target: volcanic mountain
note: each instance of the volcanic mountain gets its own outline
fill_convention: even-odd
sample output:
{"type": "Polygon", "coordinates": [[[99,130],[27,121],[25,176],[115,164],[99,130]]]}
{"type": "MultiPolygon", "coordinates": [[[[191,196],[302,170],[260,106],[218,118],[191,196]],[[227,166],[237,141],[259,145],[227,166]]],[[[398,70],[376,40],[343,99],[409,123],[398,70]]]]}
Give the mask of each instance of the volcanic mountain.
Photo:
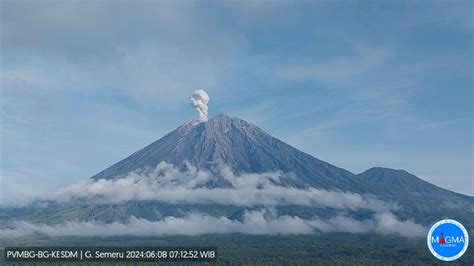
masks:
{"type": "Polygon", "coordinates": [[[432,194],[442,195],[451,194],[456,194],[427,182],[411,174],[404,170],[398,170],[380,167],[374,167],[358,175],[361,177],[380,193],[394,194],[405,193],[432,194]]]}
{"type": "MultiPolygon", "coordinates": [[[[448,217],[462,221],[468,226],[474,226],[474,198],[440,188],[404,171],[377,167],[357,175],[307,154],[273,137],[258,127],[243,120],[222,115],[218,115],[205,122],[196,120],[189,121],[163,137],[99,173],[93,176],[88,185],[98,184],[94,189],[86,189],[72,201],[51,201],[46,206],[41,201],[39,205],[32,204],[25,207],[0,209],[0,222],[6,224],[15,220],[23,220],[41,223],[58,223],[69,220],[114,222],[125,221],[131,217],[139,217],[151,220],[157,220],[169,216],[178,217],[190,213],[203,213],[228,217],[230,219],[242,219],[244,213],[248,210],[266,207],[264,202],[271,200],[281,203],[286,194],[263,194],[259,196],[257,204],[246,205],[230,204],[228,199],[235,199],[235,194],[226,198],[227,193],[217,201],[196,201],[190,200],[180,201],[160,200],[154,196],[164,194],[176,196],[188,195],[189,192],[170,192],[166,186],[159,192],[148,193],[145,200],[136,199],[116,202],[104,202],[102,196],[90,197],[87,201],[80,197],[86,193],[101,191],[109,185],[125,184],[129,186],[138,181],[132,177],[144,169],[156,169],[164,162],[171,164],[181,173],[186,173],[190,165],[217,178],[203,185],[208,189],[219,192],[224,190],[236,193],[240,189],[231,184],[228,178],[218,179],[220,172],[215,170],[222,164],[236,176],[241,177],[279,172],[290,178],[280,179],[264,192],[281,191],[285,193],[297,193],[289,204],[275,204],[275,210],[281,215],[296,216],[309,219],[315,216],[330,218],[339,215],[350,216],[355,219],[367,219],[373,217],[375,211],[380,211],[379,205],[389,206],[391,212],[402,219],[411,219],[426,226],[444,217],[448,217]],[[344,211],[334,207],[340,197],[368,205],[352,208],[343,206],[344,211]],[[309,199],[319,204],[298,204],[309,199]],[[325,195],[339,195],[334,197],[325,198],[325,195]]],[[[152,180],[147,184],[155,185],[165,178],[158,172],[151,176],[145,176],[145,180],[152,180]]],[[[113,190],[108,196],[123,196],[126,186],[113,190]]],[[[254,187],[253,194],[263,191],[258,187],[254,187]]],[[[142,194],[132,190],[132,196],[142,194]]],[[[237,197],[238,203],[246,197],[237,197]]],[[[251,182],[243,177],[242,182],[251,182]]],[[[69,192],[60,195],[68,196],[69,192]]]]}
{"type": "MultiPolygon", "coordinates": [[[[92,179],[115,179],[123,177],[136,170],[156,167],[161,162],[165,162],[182,167],[187,163],[204,170],[212,170],[216,163],[225,165],[230,167],[234,174],[255,173],[265,173],[277,171],[293,174],[296,178],[286,180],[284,185],[300,188],[312,187],[327,190],[349,191],[359,193],[384,194],[418,194],[455,195],[464,196],[441,188],[427,182],[405,171],[379,167],[374,167],[360,174],[356,175],[348,171],[316,158],[293,147],[270,135],[255,125],[238,118],[233,118],[220,114],[205,122],[198,120],[192,120],[185,123],[163,137],[95,175],[92,179]]],[[[213,184],[219,186],[224,184],[213,184]]]]}
{"type": "MultiPolygon", "coordinates": [[[[315,188],[330,191],[345,191],[353,193],[376,195],[380,199],[391,202],[396,202],[402,206],[397,212],[400,216],[413,217],[419,222],[428,224],[440,217],[449,216],[474,223],[472,219],[468,218],[474,211],[474,198],[446,190],[429,183],[403,170],[399,170],[377,167],[372,168],[358,175],[318,159],[293,147],[270,135],[255,125],[237,118],[232,118],[221,114],[214,117],[205,122],[194,120],[187,122],[163,137],[92,177],[94,179],[115,179],[124,177],[137,170],[156,167],[160,162],[166,162],[185,169],[186,162],[202,170],[213,171],[215,164],[227,165],[235,175],[250,173],[266,173],[278,171],[293,175],[294,178],[285,179],[281,185],[301,189],[315,188]],[[433,209],[432,204],[437,201],[439,205],[433,209]]],[[[290,210],[284,210],[280,208],[281,213],[292,213],[300,216],[314,213],[314,209],[290,210]]],[[[224,182],[210,184],[211,187],[225,187],[229,185],[224,182]]],[[[230,212],[231,217],[239,214],[235,214],[230,212]]],[[[326,208],[325,213],[331,213],[326,208]]],[[[320,211],[315,212],[321,215],[320,211]]]]}
{"type": "Polygon", "coordinates": [[[163,161],[180,166],[186,161],[201,169],[210,170],[216,162],[229,166],[235,174],[250,173],[262,173],[278,171],[294,174],[297,178],[287,180],[287,185],[291,185],[299,188],[310,187],[320,188],[328,190],[336,190],[360,192],[371,192],[365,181],[348,171],[315,158],[273,137],[258,127],[243,120],[222,115],[218,115],[205,122],[193,120],[184,124],[155,142],[149,145],[92,177],[94,179],[111,179],[123,177],[132,171],[149,167],[154,167],[159,163],[163,161]]]}

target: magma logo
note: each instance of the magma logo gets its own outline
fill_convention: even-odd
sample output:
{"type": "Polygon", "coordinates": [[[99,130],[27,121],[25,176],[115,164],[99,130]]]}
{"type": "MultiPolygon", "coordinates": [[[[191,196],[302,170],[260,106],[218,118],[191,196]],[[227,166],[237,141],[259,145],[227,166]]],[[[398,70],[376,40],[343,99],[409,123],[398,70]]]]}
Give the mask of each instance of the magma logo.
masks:
{"type": "Polygon", "coordinates": [[[452,261],[457,259],[463,255],[467,249],[469,242],[469,237],[467,231],[462,224],[454,220],[448,219],[444,219],[434,224],[431,228],[428,234],[427,238],[427,242],[429,249],[434,256],[439,259],[445,261],[452,261]]]}

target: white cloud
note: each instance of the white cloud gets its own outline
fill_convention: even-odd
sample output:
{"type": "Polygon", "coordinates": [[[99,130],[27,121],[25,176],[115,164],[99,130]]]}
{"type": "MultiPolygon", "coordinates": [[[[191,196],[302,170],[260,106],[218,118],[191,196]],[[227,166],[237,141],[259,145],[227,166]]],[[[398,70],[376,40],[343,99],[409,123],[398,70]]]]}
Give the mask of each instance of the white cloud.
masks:
{"type": "Polygon", "coordinates": [[[413,220],[400,221],[395,215],[390,212],[383,212],[379,213],[376,213],[373,220],[366,220],[360,221],[344,216],[337,216],[325,221],[321,220],[314,220],[310,222],[313,227],[325,232],[338,232],[361,233],[373,232],[381,234],[392,234],[407,237],[420,237],[426,235],[426,230],[422,225],[416,224],[413,220]]]}
{"type": "Polygon", "coordinates": [[[216,217],[193,213],[181,218],[167,217],[159,221],[153,221],[132,217],[125,223],[117,223],[83,222],[71,221],[55,225],[37,225],[26,222],[16,222],[11,229],[0,229],[0,238],[15,238],[39,234],[52,237],[65,236],[79,236],[83,237],[104,236],[121,236],[125,235],[140,236],[188,235],[239,233],[252,235],[299,234],[311,234],[316,231],[333,232],[366,233],[393,234],[408,237],[420,237],[426,235],[426,228],[411,221],[400,221],[392,214],[388,212],[377,214],[374,220],[368,220],[358,221],[348,217],[340,216],[327,220],[323,220],[316,218],[307,220],[292,216],[277,216],[275,212],[267,209],[259,211],[245,212],[243,221],[232,220],[226,217],[216,217]]]}
{"type": "Polygon", "coordinates": [[[39,200],[64,202],[79,199],[84,199],[104,203],[117,203],[132,201],[152,200],[171,203],[209,203],[240,206],[263,206],[297,205],[313,207],[327,207],[345,210],[369,209],[375,211],[385,211],[401,208],[395,203],[382,201],[371,195],[363,195],[351,192],[329,191],[313,188],[300,189],[293,187],[287,187],[280,185],[285,179],[296,178],[291,175],[278,172],[259,174],[250,174],[234,175],[229,167],[219,165],[212,172],[200,170],[188,163],[185,172],[168,163],[161,162],[157,167],[133,172],[122,178],[91,180],[76,183],[55,189],[39,200]],[[219,180],[228,182],[232,187],[207,187],[208,182],[219,182],[219,180]]]}

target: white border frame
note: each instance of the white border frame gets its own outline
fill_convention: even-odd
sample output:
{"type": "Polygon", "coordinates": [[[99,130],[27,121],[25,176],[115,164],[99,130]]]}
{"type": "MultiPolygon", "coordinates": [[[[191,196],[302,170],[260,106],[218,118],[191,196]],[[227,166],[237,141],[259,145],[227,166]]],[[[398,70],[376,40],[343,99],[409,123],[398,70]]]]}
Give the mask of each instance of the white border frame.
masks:
{"type": "Polygon", "coordinates": [[[435,223],[430,229],[427,236],[427,244],[430,251],[435,257],[443,261],[453,261],[461,257],[466,251],[468,247],[469,243],[469,236],[467,231],[463,225],[457,221],[456,220],[448,219],[444,219],[435,223]],[[447,223],[455,225],[459,227],[462,231],[465,237],[464,236],[465,243],[463,248],[457,255],[450,257],[445,257],[438,254],[433,248],[431,244],[431,237],[434,230],[439,226],[443,224],[447,224],[447,223]]]}

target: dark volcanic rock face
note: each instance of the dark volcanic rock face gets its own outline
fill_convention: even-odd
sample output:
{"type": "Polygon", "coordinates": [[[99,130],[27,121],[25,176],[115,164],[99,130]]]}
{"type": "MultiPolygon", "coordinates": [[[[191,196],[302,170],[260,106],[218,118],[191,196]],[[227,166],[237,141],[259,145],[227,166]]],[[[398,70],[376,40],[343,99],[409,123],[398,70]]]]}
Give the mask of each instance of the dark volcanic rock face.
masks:
{"type": "Polygon", "coordinates": [[[444,194],[456,194],[436,186],[425,181],[405,171],[379,167],[374,167],[358,175],[368,182],[381,193],[388,193],[392,194],[399,193],[408,193],[431,194],[435,194],[439,195],[444,194]]]}
{"type": "Polygon", "coordinates": [[[348,171],[337,167],[306,154],[271,136],[257,126],[240,119],[228,117],[224,115],[218,115],[205,122],[194,120],[186,123],[162,138],[94,176],[91,178],[98,179],[107,179],[125,176],[131,171],[155,166],[163,161],[180,166],[186,161],[199,168],[209,170],[217,163],[229,166],[235,174],[250,173],[261,173],[278,171],[294,174],[295,178],[286,180],[287,184],[298,187],[313,187],[334,190],[339,190],[359,192],[371,192],[363,180],[348,171]]]}

